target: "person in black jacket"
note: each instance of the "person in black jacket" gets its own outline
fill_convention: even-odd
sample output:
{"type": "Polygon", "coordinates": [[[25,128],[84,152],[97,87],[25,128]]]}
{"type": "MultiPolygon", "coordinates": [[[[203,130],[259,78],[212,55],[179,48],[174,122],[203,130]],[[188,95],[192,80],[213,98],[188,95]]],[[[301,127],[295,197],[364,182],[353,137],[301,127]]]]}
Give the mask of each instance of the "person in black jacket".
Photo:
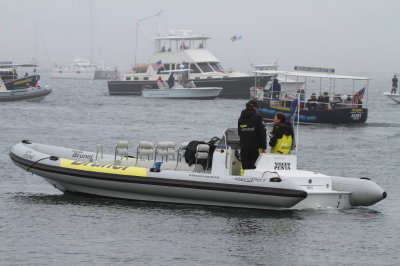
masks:
{"type": "Polygon", "coordinates": [[[263,154],[266,150],[266,131],[261,116],[257,114],[257,102],[254,100],[250,100],[246,105],[246,109],[242,111],[240,116],[238,120],[238,132],[240,139],[241,155],[242,165],[242,169],[255,169],[255,163],[260,153],[259,148],[263,154]]]}

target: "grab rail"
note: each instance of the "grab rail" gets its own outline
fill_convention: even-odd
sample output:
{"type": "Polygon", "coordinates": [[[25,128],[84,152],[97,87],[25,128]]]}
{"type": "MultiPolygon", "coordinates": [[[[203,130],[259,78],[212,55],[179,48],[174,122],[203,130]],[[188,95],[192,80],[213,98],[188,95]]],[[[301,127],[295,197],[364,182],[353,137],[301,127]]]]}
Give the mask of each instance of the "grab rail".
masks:
{"type": "Polygon", "coordinates": [[[96,160],[95,158],[97,164],[99,150],[100,148],[101,152],[101,159],[103,159],[103,145],[102,144],[98,144],[97,146],[96,155],[96,160]]]}

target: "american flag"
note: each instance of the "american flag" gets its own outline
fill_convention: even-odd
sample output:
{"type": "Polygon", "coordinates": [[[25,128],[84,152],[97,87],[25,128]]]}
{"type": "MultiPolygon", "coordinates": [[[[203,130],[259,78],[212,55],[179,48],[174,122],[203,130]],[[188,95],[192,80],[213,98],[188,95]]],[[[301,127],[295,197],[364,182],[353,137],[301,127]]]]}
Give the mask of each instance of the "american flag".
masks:
{"type": "Polygon", "coordinates": [[[355,94],[354,95],[352,101],[352,107],[354,108],[358,107],[359,103],[360,104],[365,92],[365,87],[362,88],[362,89],[355,94]]]}
{"type": "Polygon", "coordinates": [[[156,71],[162,67],[163,65],[161,60],[157,61],[157,62],[152,64],[152,67],[154,71],[156,71]]]}

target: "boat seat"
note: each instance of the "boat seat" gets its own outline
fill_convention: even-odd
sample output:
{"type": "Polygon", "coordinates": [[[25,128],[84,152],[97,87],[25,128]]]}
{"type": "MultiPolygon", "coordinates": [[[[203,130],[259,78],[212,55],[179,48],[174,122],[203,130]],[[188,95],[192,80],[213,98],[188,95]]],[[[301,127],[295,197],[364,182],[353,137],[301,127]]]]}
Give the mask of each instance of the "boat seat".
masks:
{"type": "Polygon", "coordinates": [[[120,165],[124,157],[125,157],[127,161],[128,157],[128,141],[119,141],[115,148],[115,152],[114,163],[116,165],[120,165]],[[118,158],[120,155],[120,160],[117,160],[117,156],[118,158]]]}
{"type": "Polygon", "coordinates": [[[154,145],[152,142],[146,141],[140,141],[137,147],[136,156],[136,166],[138,166],[138,164],[139,160],[143,161],[143,157],[147,157],[147,161],[149,161],[153,158],[154,152],[154,145]]]}
{"type": "Polygon", "coordinates": [[[208,162],[209,152],[210,146],[207,144],[198,144],[196,148],[195,161],[195,165],[198,165],[198,160],[205,160],[207,161],[206,166],[203,170],[209,169],[208,168],[208,162]]]}
{"type": "Polygon", "coordinates": [[[154,157],[156,162],[159,156],[160,158],[161,156],[161,160],[163,163],[165,158],[165,162],[167,162],[169,158],[175,159],[175,152],[176,154],[175,148],[175,144],[176,143],[168,141],[170,142],[158,142],[156,145],[155,149],[155,153],[154,157]]]}

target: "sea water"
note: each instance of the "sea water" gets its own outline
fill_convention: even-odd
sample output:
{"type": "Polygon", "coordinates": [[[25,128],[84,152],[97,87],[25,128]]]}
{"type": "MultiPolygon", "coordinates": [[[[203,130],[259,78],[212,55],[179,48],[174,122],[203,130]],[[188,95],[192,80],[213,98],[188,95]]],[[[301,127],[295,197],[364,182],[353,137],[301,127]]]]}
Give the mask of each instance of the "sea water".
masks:
{"type": "Polygon", "coordinates": [[[50,80],[43,74],[42,83],[49,82],[54,92],[41,102],[18,102],[0,103],[0,165],[1,169],[0,190],[0,265],[397,265],[400,261],[400,200],[400,106],[392,103],[382,95],[385,83],[371,82],[368,98],[369,117],[367,123],[360,125],[322,125],[300,126],[298,168],[334,175],[353,177],[369,177],[387,191],[388,198],[371,207],[346,210],[329,209],[297,211],[271,211],[144,202],[76,195],[64,195],[40,178],[14,166],[8,155],[11,147],[25,138],[35,142],[86,150],[95,151],[97,144],[103,144],[105,151],[111,153],[119,140],[129,140],[129,153],[135,154],[135,146],[140,140],[181,142],[195,140],[207,141],[215,136],[220,136],[226,127],[236,127],[238,117],[247,100],[218,99],[206,101],[147,99],[136,97],[109,96],[106,81],[50,80]]]}

